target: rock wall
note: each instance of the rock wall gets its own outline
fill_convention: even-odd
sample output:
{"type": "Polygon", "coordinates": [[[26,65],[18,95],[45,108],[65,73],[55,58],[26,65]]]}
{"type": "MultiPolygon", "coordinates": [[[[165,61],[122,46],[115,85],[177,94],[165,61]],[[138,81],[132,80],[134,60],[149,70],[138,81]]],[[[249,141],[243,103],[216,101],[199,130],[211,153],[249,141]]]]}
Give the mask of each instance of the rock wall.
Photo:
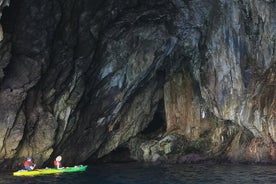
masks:
{"type": "Polygon", "coordinates": [[[11,0],[11,2],[1,1],[3,36],[0,46],[0,166],[7,169],[22,167],[22,163],[25,157],[32,156],[39,166],[49,166],[57,155],[63,155],[65,165],[78,164],[87,161],[113,161],[124,155],[125,160],[131,160],[161,162],[194,162],[220,159],[241,162],[275,162],[276,81],[276,58],[275,54],[276,28],[276,2],[272,0],[219,0],[213,1],[189,0],[156,0],[152,1],[138,0],[101,1],[93,0],[11,0]],[[121,155],[119,150],[126,150],[121,155]]]}

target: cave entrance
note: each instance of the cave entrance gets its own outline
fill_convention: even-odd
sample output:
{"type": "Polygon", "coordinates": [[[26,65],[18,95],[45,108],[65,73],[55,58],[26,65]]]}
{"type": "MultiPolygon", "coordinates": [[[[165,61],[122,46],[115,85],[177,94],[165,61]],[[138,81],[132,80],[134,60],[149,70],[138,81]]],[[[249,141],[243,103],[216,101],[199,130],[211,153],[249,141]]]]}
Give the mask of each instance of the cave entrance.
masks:
{"type": "Polygon", "coordinates": [[[118,163],[128,162],[132,162],[136,161],[132,159],[131,156],[129,148],[125,146],[121,146],[117,148],[111,152],[107,155],[99,159],[97,162],[104,163],[118,163]]]}
{"type": "MultiPolygon", "coordinates": [[[[155,138],[163,135],[166,130],[166,122],[165,113],[164,102],[165,101],[161,100],[158,105],[157,111],[156,111],[152,120],[148,125],[138,136],[143,139],[155,139],[155,138]]],[[[87,160],[87,163],[112,163],[116,162],[120,163],[127,162],[133,162],[137,161],[132,158],[131,151],[127,143],[121,145],[117,148],[105,156],[99,159],[93,156],[87,160]]]]}
{"type": "Polygon", "coordinates": [[[18,12],[19,12],[22,1],[23,0],[10,0],[10,5],[5,7],[2,11],[1,23],[3,30],[4,33],[13,33],[15,29],[15,27],[17,23],[18,12]]]}
{"type": "Polygon", "coordinates": [[[148,125],[141,133],[142,135],[146,136],[155,137],[162,133],[164,133],[166,130],[166,122],[165,113],[164,102],[162,99],[159,103],[158,108],[155,114],[154,115],[153,119],[148,125]]]}

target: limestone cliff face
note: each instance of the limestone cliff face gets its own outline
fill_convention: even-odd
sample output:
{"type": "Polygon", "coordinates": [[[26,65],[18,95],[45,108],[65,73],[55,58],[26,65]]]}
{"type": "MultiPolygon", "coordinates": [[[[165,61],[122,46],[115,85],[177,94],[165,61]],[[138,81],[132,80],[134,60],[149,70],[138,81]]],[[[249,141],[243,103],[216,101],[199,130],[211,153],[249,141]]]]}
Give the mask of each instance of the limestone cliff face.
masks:
{"type": "Polygon", "coordinates": [[[193,162],[212,159],[223,159],[240,162],[274,162],[276,158],[276,52],[276,2],[272,0],[206,0],[156,0],[152,1],[138,0],[101,1],[93,0],[12,0],[0,2],[2,17],[3,36],[0,47],[0,165],[7,169],[20,167],[23,159],[27,156],[32,156],[39,166],[51,164],[56,155],[63,155],[65,165],[77,164],[89,161],[136,160],[154,162],[193,162]]]}

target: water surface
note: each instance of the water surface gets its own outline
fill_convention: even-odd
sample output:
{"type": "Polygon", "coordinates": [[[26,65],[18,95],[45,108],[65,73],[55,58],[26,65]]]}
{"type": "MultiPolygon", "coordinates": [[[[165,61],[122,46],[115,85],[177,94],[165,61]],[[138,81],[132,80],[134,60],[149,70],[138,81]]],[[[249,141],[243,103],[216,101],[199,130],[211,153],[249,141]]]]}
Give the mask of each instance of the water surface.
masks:
{"type": "Polygon", "coordinates": [[[236,165],[226,164],[220,165],[206,164],[208,165],[198,164],[189,165],[181,164],[171,164],[155,165],[135,163],[113,164],[90,165],[86,172],[72,173],[66,173],[55,175],[48,175],[29,177],[18,177],[12,176],[12,173],[0,173],[0,184],[16,183],[25,184],[47,183],[56,184],[74,184],[78,183],[91,184],[178,184],[183,183],[183,184],[206,183],[214,184],[225,183],[240,183],[245,184],[260,183],[264,184],[272,183],[276,183],[276,166],[272,165],[236,165]]]}

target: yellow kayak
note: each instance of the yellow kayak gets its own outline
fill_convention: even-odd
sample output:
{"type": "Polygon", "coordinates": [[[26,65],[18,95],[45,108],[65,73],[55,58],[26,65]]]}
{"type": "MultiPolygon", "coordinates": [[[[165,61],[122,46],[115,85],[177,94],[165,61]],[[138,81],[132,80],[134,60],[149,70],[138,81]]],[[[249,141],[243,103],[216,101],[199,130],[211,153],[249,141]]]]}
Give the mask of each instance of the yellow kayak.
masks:
{"type": "Polygon", "coordinates": [[[76,172],[85,171],[87,167],[87,165],[81,165],[79,166],[69,167],[65,167],[60,169],[52,168],[38,169],[29,171],[25,170],[21,170],[14,172],[13,173],[14,176],[33,176],[37,175],[52,174],[58,173],[71,172],[76,172]]]}

